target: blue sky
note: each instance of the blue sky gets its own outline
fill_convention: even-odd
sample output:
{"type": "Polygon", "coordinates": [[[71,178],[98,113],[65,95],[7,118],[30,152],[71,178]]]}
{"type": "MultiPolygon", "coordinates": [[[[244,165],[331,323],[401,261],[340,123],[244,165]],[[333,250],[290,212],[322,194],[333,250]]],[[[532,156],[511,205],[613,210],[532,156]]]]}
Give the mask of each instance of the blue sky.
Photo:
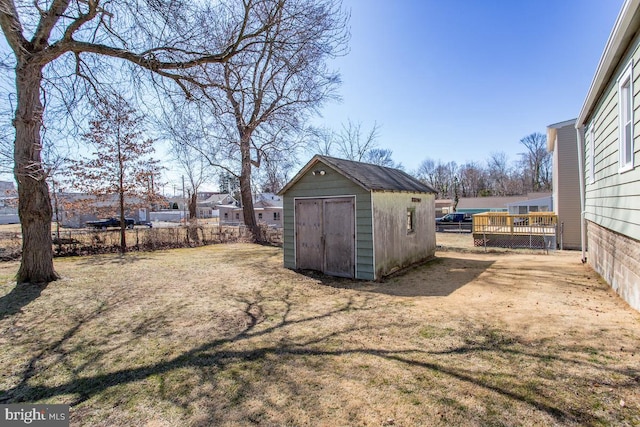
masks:
{"type": "MultiPolygon", "coordinates": [[[[461,164],[470,161],[484,162],[492,152],[505,152],[511,160],[516,160],[523,147],[518,140],[533,132],[545,133],[547,125],[575,118],[579,113],[599,60],[624,0],[343,0],[343,6],[351,11],[350,53],[331,62],[330,66],[341,73],[343,85],[338,89],[343,101],[328,103],[313,123],[338,130],[349,120],[361,124],[365,133],[376,123],[380,126],[378,145],[393,150],[393,158],[411,172],[426,158],[461,164]]],[[[168,180],[177,181],[174,173],[168,180]]],[[[309,158],[298,159],[304,164],[309,158]]],[[[7,49],[3,39],[0,46],[7,49]]]]}
{"type": "Polygon", "coordinates": [[[350,53],[331,63],[342,74],[341,103],[326,104],[317,123],[337,129],[348,120],[361,123],[364,130],[370,130],[376,122],[380,127],[379,147],[392,149],[394,161],[403,163],[406,170],[413,171],[426,158],[461,163],[486,160],[491,152],[505,152],[512,161],[524,150],[519,139],[533,132],[545,133],[547,125],[575,118],[579,113],[599,60],[623,2],[617,0],[343,0],[344,6],[351,10],[351,32],[350,53]]]}

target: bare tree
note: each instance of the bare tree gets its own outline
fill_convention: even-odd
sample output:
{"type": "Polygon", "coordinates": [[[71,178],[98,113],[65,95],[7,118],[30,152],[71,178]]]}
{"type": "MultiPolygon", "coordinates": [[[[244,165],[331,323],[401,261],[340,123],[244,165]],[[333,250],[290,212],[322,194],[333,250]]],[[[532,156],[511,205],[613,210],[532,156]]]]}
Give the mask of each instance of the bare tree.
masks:
{"type": "Polygon", "coordinates": [[[365,155],[363,160],[367,163],[373,164],[386,167],[401,169],[403,168],[401,164],[394,161],[392,157],[393,151],[389,149],[377,148],[371,148],[365,155]]]}
{"type": "Polygon", "coordinates": [[[206,135],[200,127],[196,124],[188,122],[183,115],[175,115],[166,119],[164,124],[165,134],[165,138],[170,139],[170,153],[172,158],[177,164],[180,170],[187,179],[189,199],[188,201],[189,217],[190,221],[196,222],[197,217],[197,195],[202,185],[216,176],[215,169],[210,165],[207,156],[201,152],[207,147],[206,135]]]}
{"type": "Polygon", "coordinates": [[[269,193],[276,193],[284,187],[291,177],[291,173],[297,165],[297,160],[295,156],[287,153],[275,153],[275,156],[269,156],[264,158],[262,167],[258,179],[262,191],[269,193]]]}
{"type": "Polygon", "coordinates": [[[526,188],[531,191],[549,191],[551,188],[551,161],[552,157],[551,153],[546,150],[546,135],[537,132],[526,136],[520,140],[520,143],[526,147],[527,151],[520,154],[524,167],[525,165],[524,173],[526,181],[526,188]]]}
{"type": "Polygon", "coordinates": [[[492,152],[487,162],[488,163],[487,168],[490,180],[489,185],[491,189],[491,195],[498,196],[504,196],[509,195],[511,186],[510,182],[512,169],[510,168],[507,155],[503,152],[492,152]]]}
{"type": "Polygon", "coordinates": [[[313,128],[309,129],[309,149],[312,153],[312,155],[318,154],[328,156],[334,156],[335,142],[335,135],[333,130],[327,127],[321,127],[319,128],[313,128]]]}
{"type": "Polygon", "coordinates": [[[362,122],[355,123],[350,120],[345,124],[343,123],[340,131],[334,135],[337,155],[342,158],[355,161],[364,161],[366,156],[369,152],[377,147],[377,141],[379,137],[379,127],[376,122],[368,133],[362,130],[362,122]]]}
{"type": "Polygon", "coordinates": [[[435,161],[431,159],[425,159],[420,165],[415,174],[422,181],[430,186],[439,193],[437,193],[437,198],[454,198],[457,189],[455,180],[457,171],[457,164],[454,162],[443,163],[441,160],[435,161]]]}
{"type": "Polygon", "coordinates": [[[486,193],[487,189],[487,172],[482,166],[475,162],[470,162],[460,166],[458,170],[458,174],[461,193],[461,197],[478,197],[486,193]]]}
{"type": "Polygon", "coordinates": [[[51,227],[52,208],[41,155],[43,123],[58,97],[61,107],[71,108],[79,102],[77,88],[100,90],[100,83],[112,82],[118,68],[103,67],[114,61],[123,61],[146,72],[137,74],[141,81],[150,76],[152,83],[162,86],[162,93],[181,91],[190,98],[204,97],[200,91],[208,85],[204,78],[214,72],[213,67],[248,49],[259,50],[257,37],[276,28],[286,1],[274,0],[222,0],[214,3],[167,0],[89,0],[85,1],[53,0],[48,2],[0,0],[0,27],[12,52],[17,103],[13,123],[15,128],[14,149],[14,175],[18,184],[19,212],[23,233],[22,258],[16,282],[46,283],[57,278],[52,262],[51,227]]]}
{"type": "Polygon", "coordinates": [[[222,95],[218,96],[213,92],[212,98],[218,99],[215,125],[216,158],[211,159],[213,164],[224,168],[239,177],[244,223],[259,241],[261,234],[254,214],[252,172],[254,168],[260,168],[265,158],[278,158],[280,153],[293,153],[302,141],[296,136],[304,127],[306,117],[334,95],[334,91],[339,83],[338,75],[327,69],[326,60],[345,52],[348,36],[346,24],[349,17],[343,13],[339,0],[283,0],[277,3],[280,7],[262,8],[262,21],[277,22],[260,35],[258,43],[234,56],[224,63],[222,76],[211,75],[213,84],[222,95]]]}
{"type": "Polygon", "coordinates": [[[120,221],[120,253],[126,252],[125,213],[127,208],[137,207],[138,203],[131,203],[135,199],[140,199],[146,203],[154,192],[153,176],[159,174],[156,167],[156,162],[151,159],[153,140],[144,137],[144,130],[141,125],[143,119],[130,106],[125,99],[115,93],[103,98],[96,104],[96,115],[90,122],[90,131],[82,136],[95,150],[92,157],[72,162],[72,166],[74,186],[101,199],[117,196],[117,210],[120,221]]]}

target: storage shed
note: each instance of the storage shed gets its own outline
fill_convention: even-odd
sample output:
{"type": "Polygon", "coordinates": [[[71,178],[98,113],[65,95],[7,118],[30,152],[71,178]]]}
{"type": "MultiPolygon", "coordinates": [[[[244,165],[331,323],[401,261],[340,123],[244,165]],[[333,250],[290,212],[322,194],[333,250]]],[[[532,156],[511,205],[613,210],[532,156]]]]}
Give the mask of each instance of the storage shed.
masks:
{"type": "Polygon", "coordinates": [[[435,191],[429,187],[401,170],[325,156],[315,155],[280,192],[284,201],[283,217],[284,235],[284,266],[291,269],[316,270],[328,275],[370,280],[376,280],[410,265],[433,257],[436,245],[435,228],[435,191]]]}

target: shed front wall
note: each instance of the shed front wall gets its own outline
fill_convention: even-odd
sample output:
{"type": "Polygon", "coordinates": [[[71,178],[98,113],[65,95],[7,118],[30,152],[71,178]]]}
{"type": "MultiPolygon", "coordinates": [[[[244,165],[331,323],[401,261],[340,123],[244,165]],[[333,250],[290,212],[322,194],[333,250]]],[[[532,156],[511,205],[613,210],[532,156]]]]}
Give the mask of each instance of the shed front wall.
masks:
{"type": "Polygon", "coordinates": [[[355,251],[356,262],[355,267],[355,279],[375,280],[374,269],[373,242],[371,204],[371,195],[372,194],[323,163],[319,161],[314,167],[300,178],[283,196],[283,235],[284,267],[292,269],[296,269],[295,204],[295,200],[303,198],[326,198],[355,196],[355,230],[356,234],[355,251]],[[325,171],[324,175],[319,174],[313,175],[312,171],[321,171],[325,171]]]}
{"type": "Polygon", "coordinates": [[[373,192],[372,198],[374,225],[374,235],[376,278],[380,278],[402,268],[434,256],[436,245],[435,222],[435,195],[424,193],[394,192],[373,192]],[[414,209],[414,232],[407,232],[407,213],[409,209],[414,209]]]}

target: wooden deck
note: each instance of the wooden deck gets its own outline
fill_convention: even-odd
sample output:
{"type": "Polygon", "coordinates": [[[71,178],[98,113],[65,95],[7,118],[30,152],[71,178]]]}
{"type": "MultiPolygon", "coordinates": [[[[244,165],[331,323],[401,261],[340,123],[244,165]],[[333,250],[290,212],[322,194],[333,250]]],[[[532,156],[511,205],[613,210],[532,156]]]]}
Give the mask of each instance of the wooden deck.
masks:
{"type": "Polygon", "coordinates": [[[473,221],[472,230],[475,246],[519,248],[538,248],[548,250],[556,249],[557,221],[557,214],[543,213],[520,215],[513,215],[505,213],[485,213],[473,215],[473,221]]]}

